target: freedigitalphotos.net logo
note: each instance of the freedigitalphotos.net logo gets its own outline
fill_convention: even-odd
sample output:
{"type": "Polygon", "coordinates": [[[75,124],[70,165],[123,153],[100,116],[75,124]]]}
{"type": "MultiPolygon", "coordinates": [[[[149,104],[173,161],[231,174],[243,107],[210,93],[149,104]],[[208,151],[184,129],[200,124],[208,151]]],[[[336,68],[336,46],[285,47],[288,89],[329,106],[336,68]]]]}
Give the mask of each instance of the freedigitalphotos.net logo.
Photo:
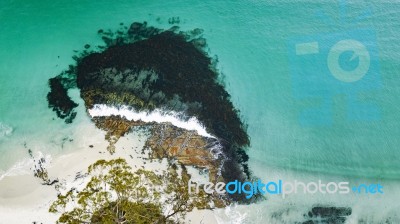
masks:
{"type": "Polygon", "coordinates": [[[352,193],[357,194],[384,194],[383,187],[381,184],[361,184],[350,186],[350,182],[328,182],[326,183],[320,180],[313,182],[304,182],[295,180],[292,182],[287,182],[282,180],[270,181],[265,183],[259,179],[254,182],[241,182],[237,180],[226,183],[222,182],[213,183],[209,182],[201,183],[189,180],[188,185],[188,193],[191,194],[194,192],[198,195],[201,190],[208,194],[244,194],[247,199],[249,199],[255,195],[259,194],[262,195],[281,195],[284,199],[287,195],[300,193],[307,194],[348,194],[352,193]]]}
{"type": "MultiPolygon", "coordinates": [[[[333,97],[337,95],[346,95],[345,115],[348,121],[375,121],[380,119],[380,109],[372,102],[367,102],[360,99],[360,94],[380,89],[381,85],[379,70],[379,62],[375,31],[371,28],[364,28],[362,29],[354,28],[352,29],[345,29],[339,32],[318,34],[291,38],[288,42],[289,60],[292,80],[293,94],[296,100],[315,100],[319,102],[299,112],[299,121],[301,125],[309,126],[318,125],[331,125],[333,122],[333,97]]],[[[340,0],[340,16],[341,22],[340,27],[345,27],[356,26],[359,21],[365,18],[368,13],[364,13],[358,18],[352,21],[344,21],[347,15],[346,10],[346,1],[340,0]]],[[[326,17],[324,14],[319,17],[326,17]]]]}

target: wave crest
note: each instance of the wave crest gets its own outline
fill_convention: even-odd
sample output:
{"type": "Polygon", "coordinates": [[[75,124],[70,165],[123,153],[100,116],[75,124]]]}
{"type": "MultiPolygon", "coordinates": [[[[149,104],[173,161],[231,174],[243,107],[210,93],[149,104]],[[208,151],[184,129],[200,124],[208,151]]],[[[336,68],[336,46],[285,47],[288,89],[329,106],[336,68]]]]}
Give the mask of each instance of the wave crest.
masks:
{"type": "Polygon", "coordinates": [[[87,109],[91,117],[107,116],[118,115],[125,118],[129,120],[148,122],[155,122],[159,123],[168,122],[174,125],[174,126],[188,130],[192,130],[197,131],[198,134],[202,136],[212,138],[216,138],[208,133],[203,125],[199,122],[197,118],[192,117],[186,120],[181,118],[185,116],[180,113],[169,111],[163,111],[159,109],[149,112],[144,111],[142,112],[137,112],[132,108],[125,106],[116,107],[103,104],[95,104],[92,109],[87,109]]]}

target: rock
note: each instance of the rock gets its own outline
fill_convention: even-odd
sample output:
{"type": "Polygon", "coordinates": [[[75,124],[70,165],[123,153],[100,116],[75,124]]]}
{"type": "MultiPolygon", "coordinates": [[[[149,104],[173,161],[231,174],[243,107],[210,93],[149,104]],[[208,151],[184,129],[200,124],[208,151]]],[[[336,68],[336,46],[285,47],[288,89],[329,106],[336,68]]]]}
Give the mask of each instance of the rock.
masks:
{"type": "Polygon", "coordinates": [[[126,119],[119,116],[111,116],[107,117],[97,117],[93,118],[93,120],[98,128],[106,131],[107,132],[105,137],[108,142],[109,142],[108,150],[112,155],[115,151],[115,144],[118,140],[119,138],[123,136],[130,131],[132,127],[137,126],[144,125],[145,123],[141,121],[130,121],[126,119]]]}
{"type": "Polygon", "coordinates": [[[320,206],[315,206],[309,211],[307,215],[304,216],[310,219],[302,223],[305,224],[310,224],[317,223],[330,224],[330,223],[334,224],[338,224],[345,223],[346,221],[346,217],[351,215],[353,210],[349,207],[336,207],[326,206],[328,207],[320,206]]]}
{"type": "Polygon", "coordinates": [[[323,207],[317,206],[319,207],[313,207],[311,211],[311,215],[314,216],[326,217],[339,216],[348,216],[352,214],[352,209],[347,207],[323,207]]]}
{"type": "Polygon", "coordinates": [[[218,178],[216,170],[220,167],[222,159],[217,157],[212,152],[212,143],[216,141],[215,139],[204,137],[199,135],[194,131],[190,131],[176,127],[169,123],[163,123],[161,124],[154,124],[152,130],[151,135],[146,142],[145,146],[151,148],[153,151],[153,157],[160,158],[176,159],[180,164],[202,168],[207,168],[212,175],[210,175],[210,181],[214,181],[218,178]]]}

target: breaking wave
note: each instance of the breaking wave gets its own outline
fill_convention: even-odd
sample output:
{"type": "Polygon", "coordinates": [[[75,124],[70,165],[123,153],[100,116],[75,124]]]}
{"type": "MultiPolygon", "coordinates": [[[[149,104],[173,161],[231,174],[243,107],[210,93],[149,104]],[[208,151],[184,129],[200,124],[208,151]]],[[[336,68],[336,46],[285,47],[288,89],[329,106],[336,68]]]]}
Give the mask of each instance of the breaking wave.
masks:
{"type": "Polygon", "coordinates": [[[183,114],[175,112],[168,111],[168,112],[157,109],[150,112],[142,111],[144,112],[136,112],[133,108],[126,106],[122,106],[118,107],[110,106],[103,104],[97,104],[91,109],[87,109],[91,117],[108,116],[114,115],[124,117],[129,120],[148,122],[158,122],[156,123],[168,122],[174,125],[174,126],[188,130],[192,130],[196,131],[199,135],[210,138],[216,138],[207,132],[204,126],[199,122],[197,118],[193,117],[186,120],[186,121],[180,118],[183,117],[183,114]]]}

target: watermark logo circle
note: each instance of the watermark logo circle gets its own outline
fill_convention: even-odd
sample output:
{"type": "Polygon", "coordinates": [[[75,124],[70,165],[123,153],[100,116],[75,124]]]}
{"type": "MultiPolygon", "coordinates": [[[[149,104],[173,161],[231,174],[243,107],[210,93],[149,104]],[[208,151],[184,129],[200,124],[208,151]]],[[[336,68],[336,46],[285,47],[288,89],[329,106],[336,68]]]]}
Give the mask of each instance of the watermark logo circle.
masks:
{"type": "Polygon", "coordinates": [[[355,82],[361,79],[365,76],[369,69],[370,65],[370,55],[364,44],[356,40],[352,39],[348,39],[346,40],[342,40],[336,43],[330,50],[328,54],[327,60],[327,64],[330,71],[333,76],[337,79],[343,82],[355,82]],[[359,64],[354,70],[348,71],[343,69],[339,63],[340,55],[347,51],[353,52],[353,57],[349,60],[355,60],[358,56],[359,60],[359,64]]]}

